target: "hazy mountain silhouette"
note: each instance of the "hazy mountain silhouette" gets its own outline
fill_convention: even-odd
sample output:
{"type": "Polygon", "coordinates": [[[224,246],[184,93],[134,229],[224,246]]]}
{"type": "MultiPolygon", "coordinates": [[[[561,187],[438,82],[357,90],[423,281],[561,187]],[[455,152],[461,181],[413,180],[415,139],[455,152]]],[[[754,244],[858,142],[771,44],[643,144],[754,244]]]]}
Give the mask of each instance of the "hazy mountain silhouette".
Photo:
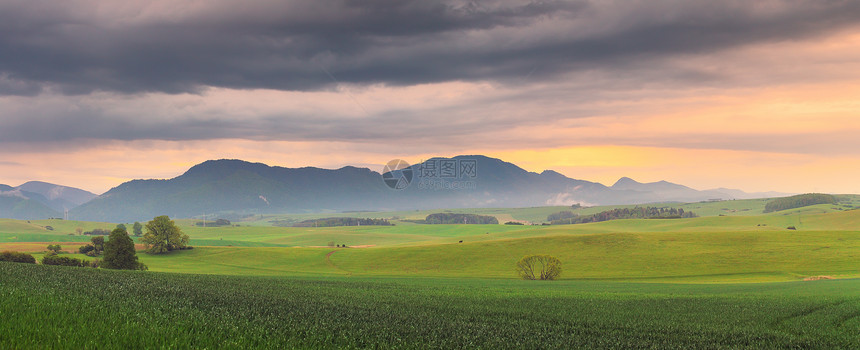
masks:
{"type": "MultiPolygon", "coordinates": [[[[169,215],[173,217],[191,217],[217,213],[239,215],[277,213],[328,212],[364,210],[403,210],[474,207],[517,207],[582,204],[589,205],[630,204],[677,201],[700,201],[714,198],[731,199],[733,195],[715,191],[699,191],[683,186],[666,182],[644,184],[625,177],[610,188],[598,183],[570,178],[549,169],[539,173],[527,171],[511,163],[480,155],[464,155],[451,158],[432,158],[396,172],[397,177],[412,173],[405,189],[393,189],[383,181],[383,174],[369,169],[349,166],[334,170],[311,167],[288,168],[228,159],[206,161],[191,168],[177,178],[162,180],[134,180],[122,184],[72,210],[70,214],[72,219],[123,222],[148,220],[157,215],[169,215]]],[[[390,183],[404,185],[405,178],[390,183]]]]}
{"type": "Polygon", "coordinates": [[[31,181],[16,187],[24,193],[37,194],[40,196],[32,196],[31,198],[39,201],[57,212],[62,212],[76,207],[91,200],[97,196],[96,194],[76,188],[59,185],[38,181],[31,181]]]}
{"type": "Polygon", "coordinates": [[[49,200],[40,194],[28,192],[6,185],[0,185],[0,218],[8,218],[24,220],[39,219],[61,216],[61,213],[52,209],[45,204],[49,200]]]}
{"type": "Polygon", "coordinates": [[[37,219],[44,219],[52,217],[63,217],[64,210],[70,210],[98,196],[90,192],[76,188],[37,181],[31,181],[16,187],[5,185],[0,185],[0,218],[8,218],[28,220],[37,219]]]}

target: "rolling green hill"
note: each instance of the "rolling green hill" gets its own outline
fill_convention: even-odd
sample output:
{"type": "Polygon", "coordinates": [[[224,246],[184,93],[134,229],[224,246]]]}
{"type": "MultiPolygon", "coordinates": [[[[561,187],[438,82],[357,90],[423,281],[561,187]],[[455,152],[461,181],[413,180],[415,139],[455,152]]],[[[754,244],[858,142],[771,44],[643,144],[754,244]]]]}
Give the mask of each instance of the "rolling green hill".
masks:
{"type": "MultiPolygon", "coordinates": [[[[562,279],[636,280],[684,282],[734,282],[789,281],[817,275],[826,275],[836,278],[860,277],[860,210],[806,215],[717,216],[686,219],[660,219],[620,220],[589,224],[552,226],[466,225],[414,225],[308,228],[251,226],[204,228],[197,226],[182,226],[197,249],[160,256],[141,255],[141,260],[155,271],[213,274],[258,275],[300,275],[403,276],[494,278],[517,278],[512,270],[516,260],[527,254],[550,254],[560,258],[566,268],[562,279]],[[325,246],[330,242],[354,248],[330,248],[325,246]],[[797,230],[786,230],[788,225],[796,225],[797,230]]],[[[10,242],[43,241],[64,242],[86,241],[88,237],[42,232],[39,222],[27,225],[19,221],[7,221],[0,226],[18,225],[23,232],[12,238],[10,233],[0,233],[0,241],[10,242]]],[[[59,231],[76,223],[69,222],[58,225],[59,231]]]]}
{"type": "MultiPolygon", "coordinates": [[[[764,200],[674,204],[710,215],[696,218],[618,220],[578,225],[421,225],[395,221],[396,226],[274,227],[268,220],[308,218],[311,214],[269,217],[237,222],[239,226],[199,227],[190,218],[177,221],[196,248],[162,255],[138,254],[151,271],[118,271],[0,262],[0,315],[0,348],[293,347],[467,348],[477,346],[500,348],[652,347],[657,348],[858,348],[860,320],[860,210],[845,210],[856,205],[856,195],[835,205],[819,205],[763,214],[764,200]],[[552,254],[563,262],[561,281],[520,281],[514,270],[515,261],[528,254],[552,254]],[[327,243],[345,244],[353,248],[328,248],[327,243]],[[812,277],[835,280],[803,281],[812,277]],[[101,336],[109,328],[111,337],[101,336]]],[[[0,220],[0,249],[32,250],[38,259],[47,242],[84,242],[90,237],[75,235],[75,229],[112,228],[112,223],[53,220],[0,220]]],[[[565,207],[507,209],[466,209],[442,211],[536,219],[565,207]]],[[[427,211],[347,214],[359,217],[422,217],[427,211]]],[[[605,211],[605,207],[574,209],[582,213],[605,211]]],[[[81,254],[66,255],[91,260],[81,254]]]]}

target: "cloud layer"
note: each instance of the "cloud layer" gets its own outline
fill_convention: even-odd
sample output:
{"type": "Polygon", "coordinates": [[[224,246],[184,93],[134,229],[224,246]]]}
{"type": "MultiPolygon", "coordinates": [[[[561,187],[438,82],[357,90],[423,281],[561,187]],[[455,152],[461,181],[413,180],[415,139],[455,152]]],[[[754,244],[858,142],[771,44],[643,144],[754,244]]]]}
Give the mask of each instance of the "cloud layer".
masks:
{"type": "MultiPolygon", "coordinates": [[[[119,4],[82,0],[74,1],[5,1],[0,4],[0,93],[30,95],[49,89],[66,94],[85,94],[93,91],[191,93],[209,87],[311,91],[328,88],[337,83],[405,85],[454,81],[510,81],[526,77],[549,81],[560,74],[591,69],[618,69],[678,55],[707,53],[755,43],[800,39],[829,33],[860,21],[860,3],[852,1],[660,1],[436,1],[369,1],[313,0],[233,2],[215,1],[177,3],[170,1],[130,1],[119,4]]],[[[690,73],[687,78],[698,80],[709,76],[690,73]]]]}
{"type": "MultiPolygon", "coordinates": [[[[354,152],[367,164],[388,160],[381,154],[454,155],[469,150],[500,154],[525,149],[537,150],[615,146],[643,149],[699,150],[794,155],[860,160],[860,122],[857,117],[860,75],[860,2],[839,0],[693,1],[465,1],[381,0],[205,1],[0,1],[0,171],[31,172],[34,158],[61,159],[64,151],[76,154],[78,162],[90,152],[109,153],[114,165],[131,150],[168,154],[173,159],[189,158],[180,151],[185,143],[194,143],[193,153],[212,146],[239,158],[260,151],[249,144],[302,145],[301,152],[332,148],[325,157],[354,152]]],[[[309,165],[350,164],[345,160],[309,165]]],[[[113,174],[122,179],[133,171],[113,174]]],[[[146,154],[136,158],[153,162],[146,154]]],[[[258,160],[274,159],[267,153],[258,160]]]]}

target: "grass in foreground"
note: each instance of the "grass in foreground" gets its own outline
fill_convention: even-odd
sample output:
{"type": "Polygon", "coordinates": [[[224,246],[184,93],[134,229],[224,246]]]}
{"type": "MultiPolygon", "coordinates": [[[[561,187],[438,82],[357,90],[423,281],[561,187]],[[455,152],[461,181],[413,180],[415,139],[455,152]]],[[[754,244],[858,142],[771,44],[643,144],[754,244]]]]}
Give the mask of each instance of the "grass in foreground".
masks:
{"type": "Polygon", "coordinates": [[[688,285],[593,282],[535,282],[511,280],[406,279],[300,279],[194,275],[96,270],[0,262],[0,348],[342,348],[562,348],[585,347],[616,348],[860,348],[860,280],[852,280],[736,285],[688,285]]]}

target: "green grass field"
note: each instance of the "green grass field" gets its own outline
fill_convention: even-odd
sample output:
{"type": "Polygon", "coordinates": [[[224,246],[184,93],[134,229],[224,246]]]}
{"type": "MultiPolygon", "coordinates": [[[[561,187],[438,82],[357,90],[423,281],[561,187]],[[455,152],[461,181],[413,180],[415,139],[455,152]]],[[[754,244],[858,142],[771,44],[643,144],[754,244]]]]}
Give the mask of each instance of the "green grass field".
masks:
{"type": "MultiPolygon", "coordinates": [[[[702,218],[621,220],[575,225],[424,225],[395,221],[396,226],[306,228],[274,227],[267,221],[332,216],[325,214],[257,218],[228,227],[198,227],[192,219],[177,221],[196,249],[160,255],[138,254],[151,271],[131,272],[0,263],[0,348],[220,348],[224,347],[373,348],[631,348],[859,348],[860,332],[860,210],[852,210],[858,196],[849,196],[837,206],[824,204],[763,215],[764,200],[673,204],[701,214],[702,218]],[[531,254],[551,254],[562,260],[564,270],[559,282],[519,281],[513,267],[520,257],[531,254]],[[812,276],[826,276],[832,280],[802,281],[812,276]],[[329,242],[351,248],[328,247],[329,242]],[[111,312],[102,311],[109,301],[111,312]]],[[[31,251],[39,259],[48,242],[65,243],[69,250],[91,238],[75,234],[75,229],[112,228],[115,224],[56,220],[20,221],[0,219],[0,250],[31,251]]],[[[450,210],[456,212],[495,215],[502,222],[512,219],[537,222],[565,207],[450,210]]],[[[434,211],[418,212],[343,214],[363,217],[420,218],[434,211]]],[[[578,208],[582,215],[608,208],[578,208]]],[[[77,254],[67,255],[88,260],[92,258],[77,254]]]]}
{"type": "Polygon", "coordinates": [[[699,285],[621,283],[586,281],[561,281],[542,283],[514,280],[394,278],[276,278],[128,272],[32,265],[0,262],[0,315],[0,348],[387,348],[513,348],[517,349],[622,348],[857,348],[860,344],[860,280],[777,283],[699,285]]]}
{"type": "MultiPolygon", "coordinates": [[[[178,221],[197,249],[160,256],[141,255],[141,259],[153,271],[188,273],[281,276],[406,276],[484,278],[517,278],[512,268],[518,259],[527,254],[549,254],[559,257],[564,265],[563,279],[596,279],[699,283],[792,281],[819,275],[841,278],[860,278],[860,210],[834,210],[813,206],[784,212],[754,215],[709,216],[687,219],[618,220],[590,224],[543,226],[491,225],[437,225],[399,224],[392,226],[305,228],[261,226],[198,227],[192,219],[178,221]],[[328,248],[329,243],[344,244],[352,248],[328,248]]],[[[21,248],[25,242],[83,242],[90,237],[65,233],[76,228],[109,228],[114,224],[76,222],[59,220],[26,222],[4,219],[0,224],[0,250],[21,248]],[[53,231],[44,230],[46,224],[55,227],[53,231]]],[[[727,206],[736,202],[753,203],[758,201],[730,201],[695,205],[727,206]]],[[[512,213],[537,208],[512,209],[512,213]]],[[[542,208],[552,212],[558,208],[542,208]]]]}

